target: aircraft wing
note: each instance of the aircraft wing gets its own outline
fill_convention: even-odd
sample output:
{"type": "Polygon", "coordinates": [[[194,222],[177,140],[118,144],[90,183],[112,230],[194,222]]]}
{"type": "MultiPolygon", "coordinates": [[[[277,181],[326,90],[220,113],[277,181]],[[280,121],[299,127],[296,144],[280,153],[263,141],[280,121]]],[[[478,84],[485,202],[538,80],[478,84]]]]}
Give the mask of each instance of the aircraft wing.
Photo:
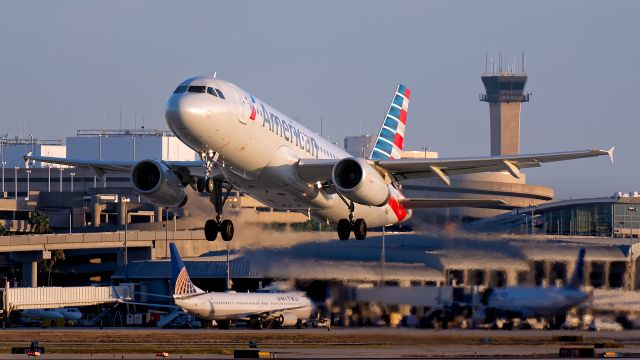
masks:
{"type": "Polygon", "coordinates": [[[404,198],[399,200],[400,204],[405,208],[409,209],[422,208],[434,208],[457,207],[475,207],[480,208],[503,209],[512,209],[515,207],[508,205],[505,201],[498,199],[455,199],[433,198],[404,198]]]}
{"type": "MultiPolygon", "coordinates": [[[[544,163],[593,157],[607,155],[613,160],[614,147],[608,150],[597,150],[599,149],[565,152],[498,156],[470,158],[426,159],[391,159],[371,161],[371,164],[385,171],[397,181],[402,181],[407,179],[437,177],[446,184],[450,185],[449,175],[453,175],[497,171],[508,171],[513,177],[520,178],[519,170],[523,168],[539,167],[544,163]]],[[[304,179],[311,182],[321,181],[330,183],[333,166],[340,159],[301,159],[298,164],[298,173],[304,179]]]]}
{"type": "MultiPolygon", "coordinates": [[[[31,162],[36,161],[46,163],[50,163],[90,169],[94,171],[98,177],[103,178],[105,171],[122,172],[130,172],[139,161],[135,161],[131,160],[125,161],[97,160],[74,159],[55,157],[37,156],[28,154],[23,157],[27,165],[31,162]]],[[[195,176],[204,176],[204,161],[160,161],[174,171],[182,173],[185,172],[195,176]]]]}

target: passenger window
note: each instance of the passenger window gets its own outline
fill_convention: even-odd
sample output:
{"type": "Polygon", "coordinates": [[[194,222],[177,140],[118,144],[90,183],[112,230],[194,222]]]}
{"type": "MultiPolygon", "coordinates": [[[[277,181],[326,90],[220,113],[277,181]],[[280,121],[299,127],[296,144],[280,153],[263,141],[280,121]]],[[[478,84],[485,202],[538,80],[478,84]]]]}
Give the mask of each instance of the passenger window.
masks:
{"type": "Polygon", "coordinates": [[[214,88],[208,87],[207,88],[207,93],[216,97],[218,97],[218,96],[214,88]]]}
{"type": "Polygon", "coordinates": [[[219,89],[215,89],[218,95],[221,99],[225,99],[225,97],[221,91],[219,89]]]}
{"type": "Polygon", "coordinates": [[[179,86],[175,89],[174,94],[178,94],[183,93],[187,91],[187,86],[179,86]]]}
{"type": "Polygon", "coordinates": [[[191,93],[205,93],[205,86],[191,86],[188,88],[188,92],[191,93]]]}

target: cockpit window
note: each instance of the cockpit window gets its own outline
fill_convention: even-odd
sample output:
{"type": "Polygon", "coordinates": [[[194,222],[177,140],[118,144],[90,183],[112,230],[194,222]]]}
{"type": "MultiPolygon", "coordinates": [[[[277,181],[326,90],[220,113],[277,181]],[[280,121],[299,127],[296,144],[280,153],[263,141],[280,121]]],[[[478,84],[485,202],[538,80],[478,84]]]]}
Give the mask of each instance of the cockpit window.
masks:
{"type": "Polygon", "coordinates": [[[205,93],[206,86],[189,86],[188,91],[190,93],[205,93]]]}
{"type": "Polygon", "coordinates": [[[207,88],[207,93],[216,97],[218,97],[218,96],[214,88],[208,87],[207,88]]]}
{"type": "Polygon", "coordinates": [[[175,89],[174,94],[178,94],[186,92],[188,87],[183,85],[179,86],[175,89]]]}
{"type": "Polygon", "coordinates": [[[221,99],[225,99],[225,97],[221,91],[219,89],[215,89],[218,95],[221,99]]]}

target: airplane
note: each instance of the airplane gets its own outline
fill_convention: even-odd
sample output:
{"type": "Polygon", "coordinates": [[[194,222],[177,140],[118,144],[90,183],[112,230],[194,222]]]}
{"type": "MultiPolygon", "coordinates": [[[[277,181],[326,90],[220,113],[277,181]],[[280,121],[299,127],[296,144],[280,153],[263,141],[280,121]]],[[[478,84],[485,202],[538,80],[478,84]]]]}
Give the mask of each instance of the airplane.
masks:
{"type": "Polygon", "coordinates": [[[540,167],[543,163],[607,155],[613,160],[613,150],[591,150],[537,154],[463,158],[401,159],[411,90],[402,84],[397,87],[379,132],[375,145],[368,158],[353,156],[236,85],[214,77],[201,76],[188,79],[179,84],[167,102],[165,116],[167,125],[177,137],[200,155],[201,161],[171,161],[152,159],[129,161],[86,160],[27,155],[24,162],[35,161],[61,164],[92,169],[100,180],[104,181],[106,171],[129,172],[136,193],[161,207],[181,207],[187,202],[186,185],[208,195],[216,213],[215,219],[208,219],[204,225],[205,238],[213,242],[219,233],[224,241],[232,240],[234,233],[233,221],[223,218],[223,209],[231,190],[236,187],[272,208],[301,212],[319,221],[337,225],[338,238],[346,241],[352,232],[359,241],[366,238],[368,228],[395,224],[410,219],[413,208],[452,207],[463,206],[500,208],[508,205],[503,200],[407,198],[401,193],[401,182],[407,179],[435,177],[450,187],[450,175],[497,171],[506,171],[518,179],[522,168],[540,167]]]}
{"type": "Polygon", "coordinates": [[[81,311],[77,308],[53,308],[51,309],[36,309],[22,310],[21,316],[24,321],[39,322],[46,320],[55,320],[62,319],[66,321],[77,321],[81,320],[82,316],[81,311]]]}
{"type": "Polygon", "coordinates": [[[526,319],[533,318],[540,318],[551,319],[556,326],[560,326],[564,321],[567,311],[583,303],[588,298],[588,294],[580,290],[584,280],[584,266],[585,248],[580,248],[575,268],[569,283],[563,287],[529,287],[521,286],[497,289],[489,288],[483,293],[480,300],[481,308],[474,312],[474,322],[493,322],[496,318],[501,317],[526,319]]]}
{"type": "Polygon", "coordinates": [[[175,244],[171,242],[170,247],[172,271],[174,287],[173,298],[176,305],[186,311],[204,319],[215,320],[219,328],[228,328],[230,321],[240,320],[249,322],[252,327],[259,329],[270,326],[282,327],[291,326],[299,326],[305,324],[309,318],[314,307],[309,298],[300,292],[252,293],[239,293],[231,291],[225,292],[206,292],[195,286],[192,282],[175,244]]]}

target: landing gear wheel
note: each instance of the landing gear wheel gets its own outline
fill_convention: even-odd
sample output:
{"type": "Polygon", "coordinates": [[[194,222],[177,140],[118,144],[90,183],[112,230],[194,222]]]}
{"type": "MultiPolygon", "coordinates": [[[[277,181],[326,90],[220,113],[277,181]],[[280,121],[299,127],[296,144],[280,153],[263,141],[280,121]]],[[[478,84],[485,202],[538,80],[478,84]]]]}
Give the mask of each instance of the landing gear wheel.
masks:
{"type": "Polygon", "coordinates": [[[222,211],[225,204],[233,187],[230,183],[225,183],[212,177],[207,178],[205,183],[207,192],[209,192],[209,201],[213,204],[216,214],[215,220],[208,220],[205,225],[205,234],[208,240],[215,240],[218,231],[224,241],[231,241],[234,235],[234,227],[231,220],[222,220],[222,211]]]}
{"type": "Polygon", "coordinates": [[[205,222],[204,233],[205,231],[205,238],[209,241],[215,241],[217,237],[218,231],[218,225],[217,221],[213,220],[210,219],[205,222]]]}
{"type": "Polygon", "coordinates": [[[228,241],[232,240],[234,233],[234,226],[232,221],[227,219],[221,222],[219,231],[224,241],[228,241]]]}
{"type": "Polygon", "coordinates": [[[348,240],[350,235],[351,229],[351,225],[348,219],[341,219],[338,221],[337,228],[338,236],[340,240],[348,240]]]}
{"type": "Polygon", "coordinates": [[[354,223],[353,228],[354,235],[357,240],[363,240],[366,238],[367,234],[367,227],[366,223],[364,219],[360,218],[361,219],[357,219],[354,223]]]}

